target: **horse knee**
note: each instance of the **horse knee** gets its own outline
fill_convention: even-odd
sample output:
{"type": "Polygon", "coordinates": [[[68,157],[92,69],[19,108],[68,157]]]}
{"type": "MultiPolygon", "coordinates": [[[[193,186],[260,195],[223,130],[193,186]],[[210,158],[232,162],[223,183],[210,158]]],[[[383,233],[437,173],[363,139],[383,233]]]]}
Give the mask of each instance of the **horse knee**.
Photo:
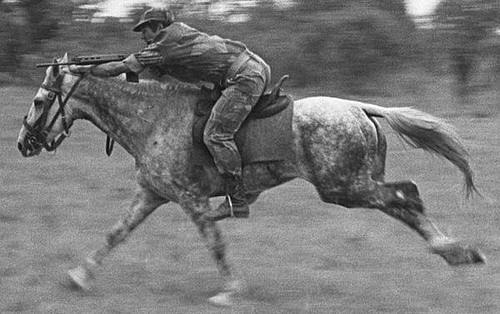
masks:
{"type": "Polygon", "coordinates": [[[122,222],[120,222],[114,227],[112,231],[108,233],[105,237],[107,246],[112,248],[114,247],[126,239],[127,235],[130,233],[131,229],[128,225],[122,222]]]}
{"type": "Polygon", "coordinates": [[[384,183],[384,186],[390,189],[392,189],[396,191],[396,193],[399,192],[406,196],[411,197],[419,197],[419,193],[418,188],[415,182],[411,181],[400,181],[396,182],[392,182],[384,183]]]}

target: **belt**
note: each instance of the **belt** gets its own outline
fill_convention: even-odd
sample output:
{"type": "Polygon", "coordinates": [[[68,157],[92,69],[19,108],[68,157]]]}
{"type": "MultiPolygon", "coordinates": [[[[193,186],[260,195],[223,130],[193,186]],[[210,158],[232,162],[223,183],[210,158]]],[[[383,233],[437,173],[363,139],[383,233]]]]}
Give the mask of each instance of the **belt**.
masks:
{"type": "Polygon", "coordinates": [[[234,61],[229,68],[226,74],[226,78],[229,79],[233,78],[238,72],[243,65],[249,60],[252,58],[253,54],[248,50],[244,50],[234,61]]]}

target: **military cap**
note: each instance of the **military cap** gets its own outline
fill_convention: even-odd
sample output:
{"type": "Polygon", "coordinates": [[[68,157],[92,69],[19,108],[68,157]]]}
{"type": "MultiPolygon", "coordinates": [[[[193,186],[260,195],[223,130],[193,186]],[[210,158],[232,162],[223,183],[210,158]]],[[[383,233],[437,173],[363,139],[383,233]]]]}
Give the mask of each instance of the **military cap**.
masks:
{"type": "Polygon", "coordinates": [[[134,26],[133,31],[136,32],[140,32],[143,27],[147,25],[148,22],[155,21],[162,22],[166,25],[170,24],[175,20],[174,15],[172,11],[167,9],[152,8],[145,11],[141,17],[138,23],[134,26]]]}

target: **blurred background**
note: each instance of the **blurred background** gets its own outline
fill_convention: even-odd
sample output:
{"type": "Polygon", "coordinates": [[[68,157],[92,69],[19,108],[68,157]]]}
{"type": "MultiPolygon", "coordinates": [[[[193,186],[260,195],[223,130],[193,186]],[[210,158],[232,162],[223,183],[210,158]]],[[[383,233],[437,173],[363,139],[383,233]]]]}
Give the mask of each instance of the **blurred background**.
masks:
{"type": "Polygon", "coordinates": [[[44,72],[34,68],[35,63],[50,60],[67,52],[72,55],[112,53],[133,53],[143,46],[140,34],[131,32],[131,28],[145,8],[152,6],[170,6],[176,13],[177,19],[208,33],[242,41],[252,50],[263,56],[273,68],[274,80],[284,74],[290,74],[292,87],[305,88],[312,94],[311,87],[319,87],[324,94],[325,88],[336,96],[356,95],[361,96],[416,96],[437,85],[464,103],[471,94],[498,89],[500,68],[500,2],[496,0],[469,1],[465,0],[273,0],[232,1],[226,0],[117,1],[51,0],[2,0],[0,6],[0,84],[39,84],[44,72]]]}
{"type": "Polygon", "coordinates": [[[498,196],[500,192],[500,0],[359,0],[147,1],[118,0],[98,1],[42,0],[0,0],[0,230],[0,312],[38,313],[430,313],[500,313],[500,216],[498,196]],[[96,292],[82,293],[67,289],[65,271],[75,266],[102,241],[106,231],[122,216],[135,186],[134,160],[118,146],[110,159],[104,154],[104,133],[86,123],[74,123],[73,134],[55,155],[45,153],[34,159],[22,159],[15,141],[25,115],[46,71],[34,67],[36,63],[51,61],[55,56],[135,52],[144,46],[139,34],[130,30],[147,6],[170,5],[177,15],[177,19],[208,33],[243,41],[272,65],[275,82],[283,73],[291,76],[284,89],[295,97],[327,95],[361,100],[385,106],[411,106],[447,119],[457,130],[470,154],[478,186],[483,196],[464,202],[459,173],[448,163],[408,147],[379,119],[388,138],[387,181],[416,180],[429,212],[447,234],[479,246],[489,259],[485,267],[451,268],[427,250],[425,243],[405,226],[376,211],[365,209],[347,210],[321,202],[310,184],[298,179],[263,194],[252,208],[252,218],[246,221],[227,221],[222,226],[229,248],[229,259],[249,285],[236,309],[211,308],[205,301],[223,286],[194,226],[175,203],[164,207],[134,233],[132,239],[110,257],[98,277],[96,292]]]}

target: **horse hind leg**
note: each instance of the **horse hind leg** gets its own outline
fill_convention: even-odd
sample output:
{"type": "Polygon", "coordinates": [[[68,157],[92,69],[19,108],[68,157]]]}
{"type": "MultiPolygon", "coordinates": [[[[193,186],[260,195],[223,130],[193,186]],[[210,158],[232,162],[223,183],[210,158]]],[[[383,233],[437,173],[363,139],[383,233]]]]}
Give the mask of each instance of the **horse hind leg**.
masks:
{"type": "Polygon", "coordinates": [[[410,181],[384,183],[382,190],[382,194],[386,200],[386,205],[378,209],[400,220],[418,232],[430,245],[431,252],[440,255],[448,264],[453,265],[481,263],[485,263],[485,256],[476,248],[471,246],[457,241],[444,235],[430,218],[425,215],[424,206],[415,183],[410,181]]]}
{"type": "Polygon", "coordinates": [[[320,191],[323,201],[335,203],[348,207],[357,207],[376,208],[396,219],[404,223],[415,231],[427,241],[430,247],[431,252],[439,255],[450,265],[481,263],[485,263],[485,257],[478,249],[455,240],[447,236],[440,231],[432,219],[425,214],[425,208],[419,194],[418,189],[415,183],[410,181],[405,181],[385,183],[369,180],[365,190],[359,190],[355,193],[348,193],[341,197],[338,195],[325,195],[325,191],[320,191]]]}

